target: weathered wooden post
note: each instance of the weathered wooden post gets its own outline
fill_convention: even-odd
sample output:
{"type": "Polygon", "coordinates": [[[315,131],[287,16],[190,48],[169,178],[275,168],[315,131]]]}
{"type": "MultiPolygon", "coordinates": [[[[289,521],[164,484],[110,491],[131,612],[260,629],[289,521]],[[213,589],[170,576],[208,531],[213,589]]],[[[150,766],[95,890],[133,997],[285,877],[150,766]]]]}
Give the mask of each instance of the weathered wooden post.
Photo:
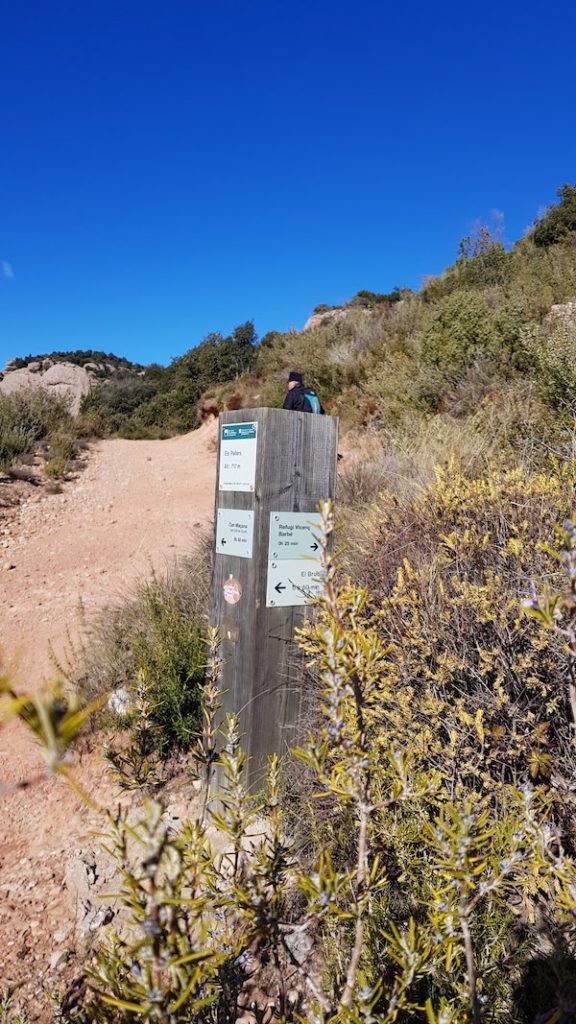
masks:
{"type": "Polygon", "coordinates": [[[238,713],[244,749],[250,758],[250,777],[254,782],[272,752],[282,754],[297,742],[302,708],[302,672],[295,671],[294,631],[311,612],[305,596],[321,591],[320,549],[313,532],[319,525],[318,502],[335,496],[337,465],[338,420],[334,417],[265,408],[228,412],[220,415],[216,493],[212,620],[221,630],[223,664],[221,683],[223,710],[238,713]]]}

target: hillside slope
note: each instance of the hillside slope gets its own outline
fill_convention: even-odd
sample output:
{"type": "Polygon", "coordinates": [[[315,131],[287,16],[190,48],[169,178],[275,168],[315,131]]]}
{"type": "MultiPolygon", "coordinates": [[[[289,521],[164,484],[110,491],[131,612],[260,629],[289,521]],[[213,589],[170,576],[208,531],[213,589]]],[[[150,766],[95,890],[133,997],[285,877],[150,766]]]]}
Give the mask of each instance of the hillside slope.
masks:
{"type": "Polygon", "coordinates": [[[214,332],[167,367],[149,367],[139,381],[104,386],[87,401],[104,428],[130,437],[163,436],[193,428],[202,395],[220,408],[281,405],[287,369],[300,369],[321,395],[327,409],[340,415],[349,426],[369,425],[378,431],[406,423],[412,429],[441,414],[460,420],[476,415],[489,400],[504,407],[524,400],[528,388],[545,408],[563,414],[576,397],[574,321],[562,324],[549,318],[552,307],[576,301],[576,187],[566,186],[559,190],[559,200],[526,235],[509,248],[502,243],[498,230],[482,226],[460,241],[456,261],[440,275],[426,280],[417,294],[399,287],[386,294],[361,291],[341,307],[317,306],[303,330],[271,331],[258,341],[252,323],[240,324],[227,338],[214,332]]]}
{"type": "Polygon", "coordinates": [[[302,330],[270,331],[259,340],[251,320],[239,325],[227,336],[214,331],[165,367],[155,364],[142,368],[100,353],[71,353],[69,359],[85,367],[88,357],[98,358],[98,383],[83,400],[85,431],[130,438],[165,437],[191,430],[202,420],[200,404],[211,409],[281,405],[287,370],[300,369],[321,395],[326,409],[341,416],[348,426],[369,426],[378,432],[400,426],[420,430],[439,414],[463,421],[482,412],[488,402],[499,408],[524,404],[528,391],[540,404],[543,433],[548,432],[548,413],[570,421],[570,409],[576,402],[576,329],[574,316],[550,317],[554,306],[570,307],[576,300],[576,186],[564,185],[558,192],[560,202],[550,207],[525,236],[507,248],[498,231],[481,225],[459,242],[456,261],[440,275],[426,279],[418,293],[398,286],[386,294],[362,290],[341,306],[318,305],[302,330]]]}

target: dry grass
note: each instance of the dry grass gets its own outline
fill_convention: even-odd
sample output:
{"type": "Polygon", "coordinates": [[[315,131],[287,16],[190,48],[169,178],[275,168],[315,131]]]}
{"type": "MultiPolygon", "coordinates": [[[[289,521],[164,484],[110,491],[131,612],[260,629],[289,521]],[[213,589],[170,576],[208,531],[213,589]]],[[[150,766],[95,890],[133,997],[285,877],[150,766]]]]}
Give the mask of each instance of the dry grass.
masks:
{"type": "Polygon", "coordinates": [[[225,405],[225,409],[228,411],[232,411],[242,409],[244,406],[244,396],[240,391],[236,390],[226,398],[225,405]]]}

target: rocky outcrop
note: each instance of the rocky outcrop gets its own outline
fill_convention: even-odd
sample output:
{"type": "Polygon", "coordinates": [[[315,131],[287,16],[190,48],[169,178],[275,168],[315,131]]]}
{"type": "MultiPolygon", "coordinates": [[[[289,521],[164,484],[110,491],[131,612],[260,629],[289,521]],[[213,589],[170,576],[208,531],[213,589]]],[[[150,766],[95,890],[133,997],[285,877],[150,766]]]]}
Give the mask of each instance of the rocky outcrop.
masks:
{"type": "Polygon", "coordinates": [[[308,319],[304,325],[303,330],[313,329],[325,323],[343,318],[349,313],[349,309],[339,307],[321,312],[313,313],[308,319]]]}
{"type": "Polygon", "coordinates": [[[552,328],[562,327],[572,332],[576,331],[576,302],[567,302],[569,303],[557,304],[552,306],[546,319],[552,328]]]}
{"type": "Polygon", "coordinates": [[[43,362],[31,362],[23,369],[13,369],[10,363],[6,363],[0,383],[0,393],[7,394],[21,393],[31,389],[42,389],[65,400],[69,406],[72,415],[78,415],[83,397],[90,393],[93,379],[86,368],[65,362],[58,362],[47,365],[49,361],[43,362]]]}

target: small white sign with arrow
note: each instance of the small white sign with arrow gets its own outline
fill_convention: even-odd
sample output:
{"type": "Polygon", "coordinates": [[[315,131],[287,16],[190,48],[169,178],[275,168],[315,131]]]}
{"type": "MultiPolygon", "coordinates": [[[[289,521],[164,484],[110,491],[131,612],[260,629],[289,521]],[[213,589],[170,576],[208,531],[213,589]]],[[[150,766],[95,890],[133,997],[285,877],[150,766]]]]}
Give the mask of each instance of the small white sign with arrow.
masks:
{"type": "Polygon", "coordinates": [[[270,512],[269,548],[268,557],[270,561],[303,558],[321,561],[321,547],[320,540],[322,529],[321,525],[322,521],[321,514],[314,512],[303,513],[283,512],[270,512]]]}
{"type": "Polygon", "coordinates": [[[252,558],[253,548],[254,512],[247,510],[235,510],[219,508],[217,512],[216,545],[216,553],[232,555],[245,558],[252,558]]]}
{"type": "Polygon", "coordinates": [[[319,563],[296,558],[268,562],[266,607],[281,607],[305,605],[309,598],[320,596],[324,593],[324,571],[319,563]]]}

